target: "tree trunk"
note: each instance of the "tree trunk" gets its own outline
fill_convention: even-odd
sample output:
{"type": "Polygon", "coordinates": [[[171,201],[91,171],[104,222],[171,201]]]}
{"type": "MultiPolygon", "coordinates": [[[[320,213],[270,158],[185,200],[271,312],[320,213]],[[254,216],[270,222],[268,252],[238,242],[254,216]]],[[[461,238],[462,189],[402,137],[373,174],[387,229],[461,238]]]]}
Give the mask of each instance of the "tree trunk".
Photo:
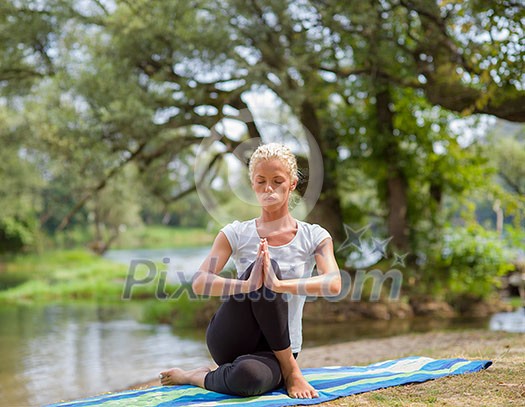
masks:
{"type": "MultiPolygon", "coordinates": [[[[319,224],[328,230],[335,241],[342,242],[344,238],[343,218],[340,199],[338,191],[337,160],[337,156],[333,157],[333,152],[337,152],[338,145],[336,134],[329,129],[321,129],[315,108],[309,101],[304,101],[301,107],[300,117],[302,123],[312,135],[319,147],[323,158],[323,183],[320,196],[315,206],[307,218],[308,222],[319,224]],[[324,137],[321,137],[321,131],[324,131],[324,137]]],[[[310,163],[311,166],[317,165],[321,165],[321,163],[310,163]]]]}
{"type": "MultiPolygon", "coordinates": [[[[388,194],[387,196],[388,212],[387,224],[389,233],[392,238],[392,244],[400,250],[404,250],[408,249],[408,242],[407,209],[407,184],[405,176],[393,175],[388,177],[387,181],[387,188],[388,194]]],[[[392,175],[392,166],[390,172],[392,175]]]]}
{"type": "Polygon", "coordinates": [[[388,233],[392,238],[392,245],[401,250],[408,250],[408,244],[409,232],[407,217],[407,195],[408,183],[405,175],[399,165],[399,154],[397,141],[393,133],[393,114],[390,108],[391,100],[388,85],[376,94],[376,107],[378,135],[383,141],[377,144],[384,146],[381,152],[380,150],[379,158],[385,160],[387,164],[387,175],[385,180],[386,202],[388,207],[387,220],[388,233]]]}

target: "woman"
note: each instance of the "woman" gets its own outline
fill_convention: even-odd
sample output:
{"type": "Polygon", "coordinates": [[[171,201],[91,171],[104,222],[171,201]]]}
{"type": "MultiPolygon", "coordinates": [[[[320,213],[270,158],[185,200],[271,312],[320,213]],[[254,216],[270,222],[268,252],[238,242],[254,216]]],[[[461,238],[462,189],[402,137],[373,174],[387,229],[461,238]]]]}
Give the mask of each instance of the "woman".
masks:
{"type": "Polygon", "coordinates": [[[211,251],[193,280],[192,288],[198,295],[227,296],[211,320],[206,333],[207,346],[218,367],[213,371],[205,367],[187,371],[175,368],[162,372],[160,376],[162,385],[190,384],[221,393],[245,396],[259,395],[284,385],[291,398],[318,398],[318,393],[304,378],[296,361],[302,342],[301,323],[305,294],[326,296],[340,294],[341,278],[335,258],[331,236],[323,227],[294,219],[289,212],[289,199],[298,182],[297,158],[282,144],[273,143],[259,146],[249,159],[249,174],[252,187],[261,206],[261,217],[242,222],[235,221],[222,228],[215,239],[211,251]],[[231,279],[218,276],[231,255],[235,263],[240,278],[231,279]],[[311,276],[314,265],[318,266],[318,276],[311,276]]]}

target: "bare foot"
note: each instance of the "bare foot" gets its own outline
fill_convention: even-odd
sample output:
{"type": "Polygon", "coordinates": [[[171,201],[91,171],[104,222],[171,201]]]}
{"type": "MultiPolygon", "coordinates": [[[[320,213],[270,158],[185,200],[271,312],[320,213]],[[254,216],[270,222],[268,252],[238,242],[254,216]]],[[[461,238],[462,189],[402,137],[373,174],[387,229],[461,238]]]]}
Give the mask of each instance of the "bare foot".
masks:
{"type": "Polygon", "coordinates": [[[182,369],[178,368],[174,368],[164,371],[160,373],[160,378],[161,384],[165,386],[170,385],[179,385],[190,384],[195,385],[200,387],[204,387],[204,379],[207,373],[211,371],[211,369],[207,367],[201,367],[195,369],[186,371],[182,369]]]}
{"type": "Polygon", "coordinates": [[[315,398],[319,396],[316,390],[307,382],[302,373],[298,372],[299,373],[291,373],[286,379],[286,388],[289,396],[293,398],[315,398]]]}

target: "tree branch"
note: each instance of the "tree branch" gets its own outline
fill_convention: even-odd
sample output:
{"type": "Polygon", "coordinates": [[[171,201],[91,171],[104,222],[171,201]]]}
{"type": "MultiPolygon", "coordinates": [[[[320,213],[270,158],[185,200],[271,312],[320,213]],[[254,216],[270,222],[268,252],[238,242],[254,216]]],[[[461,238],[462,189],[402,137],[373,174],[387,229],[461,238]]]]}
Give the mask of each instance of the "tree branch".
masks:
{"type": "Polygon", "coordinates": [[[126,165],[138,157],[147,145],[147,141],[141,143],[137,149],[126,159],[110,170],[106,176],[93,188],[86,193],[64,217],[58,226],[57,231],[63,230],[69,223],[74,215],[99,191],[103,189],[109,180],[114,176],[126,165]]]}
{"type": "Polygon", "coordinates": [[[515,182],[502,171],[499,171],[498,174],[508,185],[510,188],[514,190],[517,194],[525,196],[525,190],[523,190],[520,186],[520,185],[515,182]]]}

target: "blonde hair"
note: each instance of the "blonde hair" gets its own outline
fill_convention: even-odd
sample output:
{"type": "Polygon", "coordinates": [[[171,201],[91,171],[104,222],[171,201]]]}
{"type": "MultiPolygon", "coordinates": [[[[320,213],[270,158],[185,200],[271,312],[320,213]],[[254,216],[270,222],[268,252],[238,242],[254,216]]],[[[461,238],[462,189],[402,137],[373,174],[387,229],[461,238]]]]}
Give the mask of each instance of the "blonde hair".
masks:
{"type": "Polygon", "coordinates": [[[287,168],[289,172],[291,181],[298,181],[299,172],[296,157],[287,146],[279,143],[270,143],[261,145],[254,151],[249,160],[249,174],[250,180],[252,180],[254,171],[256,164],[263,160],[269,160],[275,158],[279,159],[287,168]]]}

